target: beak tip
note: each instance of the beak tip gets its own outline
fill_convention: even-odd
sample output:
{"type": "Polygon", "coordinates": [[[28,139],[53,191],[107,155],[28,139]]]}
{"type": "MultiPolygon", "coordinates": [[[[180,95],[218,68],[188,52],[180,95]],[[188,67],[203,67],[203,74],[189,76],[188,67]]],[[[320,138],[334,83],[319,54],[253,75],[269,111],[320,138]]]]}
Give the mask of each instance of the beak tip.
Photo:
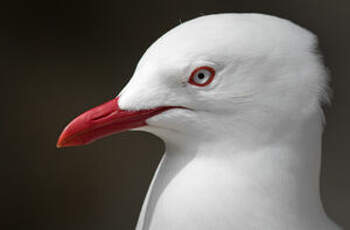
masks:
{"type": "Polygon", "coordinates": [[[61,140],[61,138],[60,138],[57,143],[56,146],[57,148],[61,148],[65,146],[64,145],[61,140]]]}
{"type": "Polygon", "coordinates": [[[57,142],[56,145],[57,148],[61,148],[66,146],[66,142],[65,138],[66,139],[64,134],[64,130],[59,137],[57,142]]]}

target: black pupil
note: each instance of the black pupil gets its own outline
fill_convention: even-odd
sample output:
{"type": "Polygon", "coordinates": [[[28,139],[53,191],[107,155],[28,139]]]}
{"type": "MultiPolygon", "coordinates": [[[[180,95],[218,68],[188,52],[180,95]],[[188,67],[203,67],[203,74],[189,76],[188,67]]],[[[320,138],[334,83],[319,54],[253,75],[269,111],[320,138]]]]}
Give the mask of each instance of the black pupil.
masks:
{"type": "Polygon", "coordinates": [[[203,78],[204,80],[205,76],[203,73],[199,73],[198,76],[198,78],[202,80],[203,78]]]}

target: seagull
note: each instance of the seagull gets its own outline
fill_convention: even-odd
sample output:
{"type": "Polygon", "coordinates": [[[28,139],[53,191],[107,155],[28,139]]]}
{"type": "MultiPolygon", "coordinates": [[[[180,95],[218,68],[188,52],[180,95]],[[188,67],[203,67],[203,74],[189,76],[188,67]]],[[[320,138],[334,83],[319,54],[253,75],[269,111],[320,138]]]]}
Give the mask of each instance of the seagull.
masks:
{"type": "Polygon", "coordinates": [[[328,74],[317,49],[317,38],[314,34],[290,21],[273,16],[250,13],[237,14],[229,13],[202,16],[183,23],[170,30],[149,47],[138,63],[132,78],[117,97],[78,116],[64,129],[57,142],[57,147],[85,145],[105,136],[129,130],[139,130],[149,132],[159,137],[165,142],[166,150],[156,171],[143,204],[135,230],[230,230],[234,229],[255,230],[334,230],[342,228],[329,219],[322,205],[319,188],[322,134],[324,123],[324,117],[321,105],[328,102],[328,74]]]}

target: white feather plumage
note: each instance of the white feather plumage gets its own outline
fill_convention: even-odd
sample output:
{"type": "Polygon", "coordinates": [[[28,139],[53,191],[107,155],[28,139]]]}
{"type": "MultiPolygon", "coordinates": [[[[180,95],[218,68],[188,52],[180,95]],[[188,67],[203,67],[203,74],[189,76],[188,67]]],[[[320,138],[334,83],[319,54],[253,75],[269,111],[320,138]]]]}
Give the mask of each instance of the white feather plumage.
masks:
{"type": "Polygon", "coordinates": [[[165,105],[189,107],[193,110],[173,109],[146,120],[149,125],[140,129],[158,135],[166,142],[166,151],[151,185],[140,215],[136,230],[192,230],[267,229],[271,230],[292,229],[339,229],[327,217],[323,210],[319,193],[319,177],[321,150],[322,120],[321,104],[327,100],[327,73],[316,50],[317,38],[312,33],[284,19],[260,14],[219,14],[200,17],[180,25],[165,34],[148,49],[140,61],[131,80],[120,94],[119,107],[126,110],[146,109],[165,105]],[[193,68],[209,64],[216,69],[215,80],[207,87],[200,88],[186,83],[193,68]]]}

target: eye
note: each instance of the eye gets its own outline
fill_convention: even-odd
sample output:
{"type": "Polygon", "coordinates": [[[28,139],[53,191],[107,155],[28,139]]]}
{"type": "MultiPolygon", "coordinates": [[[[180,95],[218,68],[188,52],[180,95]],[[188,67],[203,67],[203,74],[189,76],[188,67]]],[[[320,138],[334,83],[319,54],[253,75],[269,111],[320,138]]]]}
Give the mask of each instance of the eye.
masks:
{"type": "Polygon", "coordinates": [[[196,68],[191,74],[188,82],[191,84],[198,86],[202,86],[200,87],[206,86],[211,83],[214,78],[215,74],[215,70],[212,68],[207,66],[203,66],[203,67],[196,68]]]}

